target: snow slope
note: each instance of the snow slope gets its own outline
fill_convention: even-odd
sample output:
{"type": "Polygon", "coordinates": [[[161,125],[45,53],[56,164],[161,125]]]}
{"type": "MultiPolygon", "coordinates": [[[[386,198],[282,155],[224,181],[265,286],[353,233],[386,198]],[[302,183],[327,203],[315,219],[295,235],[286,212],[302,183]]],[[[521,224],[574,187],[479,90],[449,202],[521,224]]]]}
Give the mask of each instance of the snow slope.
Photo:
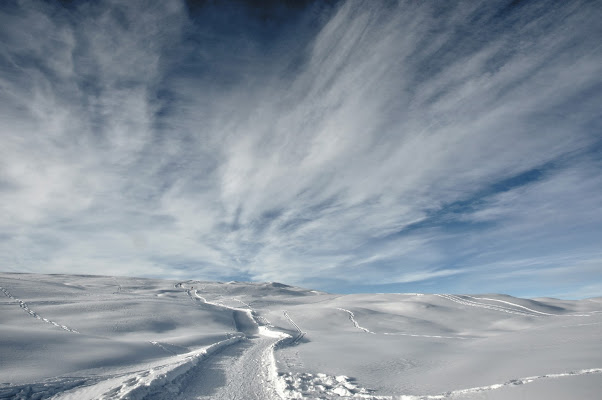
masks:
{"type": "Polygon", "coordinates": [[[573,301],[550,299],[521,299],[503,295],[399,294],[336,295],[272,283],[174,281],[116,277],[0,273],[0,399],[273,399],[306,398],[334,399],[349,398],[382,399],[531,399],[598,398],[602,388],[602,298],[573,301]]]}

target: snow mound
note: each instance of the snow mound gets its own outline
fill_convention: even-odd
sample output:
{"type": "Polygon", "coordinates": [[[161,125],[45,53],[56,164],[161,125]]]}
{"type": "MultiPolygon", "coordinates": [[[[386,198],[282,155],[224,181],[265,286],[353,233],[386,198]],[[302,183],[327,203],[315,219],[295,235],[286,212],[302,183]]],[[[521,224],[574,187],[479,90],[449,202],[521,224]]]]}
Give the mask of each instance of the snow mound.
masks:
{"type": "Polygon", "coordinates": [[[383,399],[386,397],[375,396],[371,395],[368,389],[359,387],[352,378],[342,375],[336,376],[332,376],[322,373],[313,374],[311,373],[283,373],[279,376],[284,382],[284,393],[286,398],[295,399],[333,399],[350,398],[373,399],[383,399]]]}

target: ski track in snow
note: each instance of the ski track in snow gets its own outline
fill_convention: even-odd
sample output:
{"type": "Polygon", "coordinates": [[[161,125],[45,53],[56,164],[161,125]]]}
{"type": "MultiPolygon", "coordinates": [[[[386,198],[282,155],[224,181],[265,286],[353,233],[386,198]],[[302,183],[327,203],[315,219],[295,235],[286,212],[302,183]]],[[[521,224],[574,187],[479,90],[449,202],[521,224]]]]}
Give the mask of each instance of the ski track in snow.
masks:
{"type": "Polygon", "coordinates": [[[355,316],[353,312],[349,310],[342,308],[336,308],[339,310],[347,313],[351,321],[356,328],[361,330],[367,333],[374,334],[376,333],[371,331],[370,330],[359,325],[359,324],[355,318],[355,316]]]}
{"type": "Polygon", "coordinates": [[[272,400],[283,399],[277,390],[278,382],[277,374],[272,373],[271,358],[274,343],[278,341],[278,338],[260,337],[241,341],[223,348],[211,355],[183,374],[172,380],[161,385],[160,390],[145,396],[143,400],[177,400],[200,399],[231,400],[237,399],[244,400],[272,400]]]}
{"type": "Polygon", "coordinates": [[[527,310],[533,313],[549,316],[558,316],[581,317],[588,317],[592,315],[587,314],[555,314],[547,313],[531,309],[521,305],[506,301],[498,299],[494,299],[481,297],[475,297],[467,295],[464,297],[469,297],[477,300],[481,300],[494,301],[504,303],[509,305],[527,310]]]}
{"type": "Polygon", "coordinates": [[[22,400],[37,399],[47,399],[65,392],[82,386],[91,384],[92,382],[96,383],[98,379],[95,381],[91,378],[58,378],[60,379],[48,380],[39,383],[27,384],[5,387],[0,387],[0,399],[22,400]]]}
{"type": "Polygon", "coordinates": [[[78,331],[65,325],[60,324],[54,321],[48,319],[41,316],[36,312],[30,309],[30,307],[23,301],[19,299],[14,297],[8,290],[0,286],[0,290],[9,298],[14,301],[18,303],[21,309],[22,309],[31,316],[46,323],[53,325],[64,330],[68,332],[79,334],[78,331]]]}
{"type": "Polygon", "coordinates": [[[585,326],[589,326],[598,325],[602,324],[602,322],[597,322],[593,323],[585,323],[581,324],[567,325],[561,326],[561,328],[578,327],[585,326]]]}
{"type": "Polygon", "coordinates": [[[203,303],[223,309],[223,308],[231,310],[241,310],[236,308],[225,305],[220,302],[209,301],[204,297],[198,294],[198,290],[194,289],[195,290],[186,289],[187,294],[194,300],[201,300],[203,303]]]}
{"type": "Polygon", "coordinates": [[[541,316],[536,314],[518,310],[514,310],[506,307],[486,304],[465,299],[455,295],[445,294],[434,294],[436,296],[464,305],[481,308],[497,311],[513,314],[525,316],[537,317],[541,316]]]}
{"type": "Polygon", "coordinates": [[[429,338],[448,339],[467,340],[471,339],[470,337],[454,336],[431,335],[421,334],[403,333],[395,332],[386,332],[381,334],[385,335],[398,336],[416,337],[429,338]]]}
{"type": "Polygon", "coordinates": [[[498,311],[513,314],[532,317],[552,316],[559,317],[590,317],[590,314],[554,314],[546,313],[535,310],[513,303],[496,299],[471,297],[467,295],[463,296],[447,294],[433,294],[436,296],[464,305],[498,311]],[[478,300],[498,301],[515,307],[523,309],[524,310],[515,309],[507,307],[484,303],[466,299],[465,297],[469,297],[478,300]]]}
{"type": "Polygon", "coordinates": [[[283,311],[283,314],[288,321],[293,325],[297,332],[297,336],[293,339],[291,343],[294,344],[298,343],[306,334],[306,332],[302,331],[300,327],[296,324],[286,311],[283,311]]]}
{"type": "Polygon", "coordinates": [[[121,384],[105,392],[100,399],[104,400],[132,400],[136,399],[140,400],[153,399],[172,399],[184,388],[180,387],[182,378],[201,366],[208,359],[214,354],[243,340],[243,336],[237,336],[216,343],[208,347],[183,356],[175,356],[170,358],[168,363],[151,369],[128,375],[128,379],[124,380],[121,384]]]}
{"type": "Polygon", "coordinates": [[[149,343],[157,347],[158,347],[168,353],[173,354],[171,355],[175,355],[177,354],[168,349],[160,343],[156,341],[149,341],[149,343]]]}
{"type": "Polygon", "coordinates": [[[115,292],[112,293],[114,294],[121,294],[122,292],[122,287],[120,283],[119,282],[116,277],[112,277],[112,278],[117,286],[117,291],[115,292]]]}
{"type": "MultiPolygon", "coordinates": [[[[582,375],[601,374],[602,368],[585,369],[563,373],[556,373],[512,379],[502,383],[455,390],[432,395],[372,395],[352,382],[347,376],[330,377],[325,374],[283,374],[282,378],[278,378],[273,357],[273,345],[253,346],[256,350],[245,357],[243,342],[237,344],[242,348],[232,346],[244,338],[236,337],[215,344],[181,360],[135,373],[113,375],[104,379],[122,376],[128,378],[121,384],[106,392],[98,398],[102,400],[137,400],[238,399],[242,400],[251,399],[281,400],[310,397],[315,398],[334,399],[343,397],[373,400],[444,400],[531,383],[542,379],[556,379],[582,375]],[[217,388],[211,379],[219,378],[220,370],[236,379],[239,385],[226,385],[217,388]],[[244,391],[242,396],[237,395],[243,388],[241,384],[246,379],[256,380],[258,391],[244,391]],[[247,368],[247,362],[254,362],[259,368],[247,368]],[[232,368],[232,363],[238,363],[236,367],[232,368]],[[197,388],[192,387],[185,386],[191,384],[197,388]],[[266,390],[270,387],[277,390],[266,390]]],[[[27,385],[0,389],[0,399],[18,399],[49,398],[56,395],[53,399],[82,399],[78,395],[81,387],[88,387],[99,382],[98,377],[87,379],[67,378],[27,385]]]]}
{"type": "Polygon", "coordinates": [[[231,297],[225,297],[224,300],[232,300],[240,303],[247,308],[252,310],[252,307],[247,303],[237,298],[231,297]]]}
{"type": "Polygon", "coordinates": [[[370,330],[359,325],[355,317],[354,313],[349,310],[337,307],[336,309],[342,311],[346,312],[349,316],[349,318],[352,322],[356,328],[370,334],[378,334],[394,336],[419,337],[427,338],[450,339],[466,340],[471,339],[467,337],[455,336],[430,335],[423,334],[403,333],[397,332],[391,333],[389,332],[379,333],[371,331],[370,330]]]}
{"type": "Polygon", "coordinates": [[[457,398],[466,395],[491,391],[499,389],[531,383],[538,380],[563,378],[573,376],[596,374],[602,373],[602,368],[595,368],[575,371],[512,379],[503,383],[449,391],[443,393],[431,395],[372,395],[365,389],[359,387],[346,376],[339,376],[335,377],[324,374],[284,374],[285,385],[285,392],[288,398],[334,399],[347,398],[374,400],[440,400],[457,398]]]}
{"type": "Polygon", "coordinates": [[[379,397],[384,399],[417,400],[437,400],[453,398],[457,396],[490,391],[507,387],[528,384],[538,380],[547,379],[554,379],[574,376],[594,374],[598,374],[602,373],[602,368],[595,368],[591,369],[586,369],[564,373],[559,373],[513,379],[500,384],[496,384],[465,389],[455,390],[435,395],[406,395],[387,397],[379,397]]]}
{"type": "MultiPolygon", "coordinates": [[[[195,291],[183,288],[181,283],[174,286],[185,290],[191,299],[224,310],[233,311],[234,326],[239,329],[238,335],[193,352],[181,355],[176,355],[156,340],[150,343],[172,354],[164,364],[140,371],[103,377],[95,380],[89,379],[57,391],[59,399],[69,400],[87,398],[84,393],[91,393],[90,385],[102,384],[106,385],[108,380],[119,378],[112,387],[108,387],[102,394],[94,397],[103,400],[184,400],[188,399],[245,400],[281,400],[285,399],[282,379],[278,376],[274,354],[274,346],[291,336],[284,333],[269,330],[266,326],[259,326],[254,317],[254,310],[231,307],[207,300],[195,291]]],[[[37,387],[30,388],[27,394],[39,391],[37,387]]],[[[7,398],[0,388],[0,399],[7,398]]]]}
{"type": "MultiPolygon", "coordinates": [[[[158,389],[143,398],[147,400],[180,399],[261,399],[272,400],[283,399],[282,385],[278,377],[274,355],[274,346],[290,336],[286,334],[270,330],[265,326],[260,326],[255,317],[255,311],[246,303],[235,298],[228,298],[237,301],[248,308],[232,307],[216,301],[209,301],[195,290],[185,289],[191,299],[219,309],[232,311],[235,328],[243,335],[236,338],[236,345],[222,346],[210,356],[173,378],[160,383],[158,389]],[[243,337],[247,338],[240,342],[243,337]]],[[[175,286],[183,289],[183,282],[175,286]]]]}
{"type": "MultiPolygon", "coordinates": [[[[242,336],[236,336],[219,342],[199,350],[184,354],[168,357],[165,363],[137,371],[84,378],[63,378],[51,381],[46,381],[24,387],[11,387],[12,392],[4,391],[0,388],[0,399],[8,398],[13,399],[32,399],[51,398],[55,400],[80,400],[84,399],[107,400],[143,400],[153,393],[169,390],[172,396],[174,388],[172,382],[195,367],[203,360],[224,348],[242,340],[242,336]],[[116,380],[111,385],[111,380],[116,380]]],[[[171,399],[172,397],[165,397],[165,399],[171,399]]]]}
{"type": "MultiPolygon", "coordinates": [[[[345,398],[357,398],[377,400],[441,400],[531,383],[543,379],[555,379],[581,375],[602,374],[602,368],[596,368],[513,379],[502,383],[457,390],[431,395],[374,395],[354,384],[351,379],[344,376],[332,377],[322,374],[283,374],[279,377],[274,356],[274,346],[291,336],[284,333],[270,330],[266,319],[258,316],[249,304],[233,297],[226,299],[240,302],[247,309],[232,307],[217,301],[209,301],[195,290],[186,289],[181,281],[173,286],[186,291],[191,300],[224,310],[231,310],[238,335],[190,353],[177,355],[155,340],[148,342],[170,354],[165,364],[133,372],[83,378],[61,378],[33,384],[7,387],[0,387],[0,399],[36,399],[40,398],[67,399],[79,399],[78,394],[97,384],[116,378],[116,384],[104,391],[98,399],[107,400],[186,400],[190,399],[241,400],[285,400],[291,398],[303,398],[310,393],[324,399],[345,398]],[[263,318],[262,327],[258,322],[263,318]]],[[[585,314],[554,314],[537,311],[521,305],[502,300],[480,297],[445,294],[434,294],[440,297],[459,304],[529,317],[554,316],[592,316],[585,314]],[[503,303],[508,306],[483,303],[482,300],[503,303]]],[[[33,317],[73,333],[80,333],[75,330],[42,317],[30,309],[26,303],[16,298],[5,288],[0,288],[5,295],[19,304],[22,309],[33,317]]],[[[470,339],[466,337],[452,336],[426,335],[404,333],[379,333],[385,335],[454,339],[470,339]]],[[[306,335],[290,316],[287,311],[283,311],[284,316],[298,332],[289,344],[296,344],[306,335]]],[[[366,333],[377,334],[359,325],[352,311],[342,308],[335,308],[346,313],[354,327],[366,333]]],[[[564,327],[601,324],[597,322],[590,324],[569,325],[564,327]]]]}

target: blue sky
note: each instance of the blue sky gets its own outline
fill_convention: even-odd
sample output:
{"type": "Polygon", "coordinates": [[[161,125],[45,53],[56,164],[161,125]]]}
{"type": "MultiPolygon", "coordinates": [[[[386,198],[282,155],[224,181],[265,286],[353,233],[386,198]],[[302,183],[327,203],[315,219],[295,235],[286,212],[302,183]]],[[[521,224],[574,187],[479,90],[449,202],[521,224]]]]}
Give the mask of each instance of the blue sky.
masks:
{"type": "Polygon", "coordinates": [[[190,279],[276,281],[336,292],[389,292],[405,291],[473,293],[497,292],[523,296],[588,297],[602,295],[602,36],[600,1],[340,1],[322,2],[230,1],[6,1],[0,7],[0,265],[4,271],[122,275],[190,279]]]}

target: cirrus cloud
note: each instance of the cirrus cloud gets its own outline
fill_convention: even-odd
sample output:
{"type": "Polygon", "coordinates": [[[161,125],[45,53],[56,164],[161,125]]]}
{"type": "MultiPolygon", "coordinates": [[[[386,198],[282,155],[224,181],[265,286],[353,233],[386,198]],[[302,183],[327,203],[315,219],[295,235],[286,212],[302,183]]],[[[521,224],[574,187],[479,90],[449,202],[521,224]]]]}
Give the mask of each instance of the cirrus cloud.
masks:
{"type": "Polygon", "coordinates": [[[548,270],[600,259],[602,191],[600,152],[601,55],[598,42],[600,31],[593,3],[462,2],[444,5],[433,2],[306,2],[297,7],[267,3],[258,7],[237,3],[132,2],[75,2],[66,6],[26,1],[0,7],[0,137],[0,232],[4,270],[122,274],[180,278],[276,280],[336,291],[381,290],[501,291],[518,294],[574,293],[600,279],[588,269],[568,288],[560,281],[522,284],[548,270]],[[524,260],[535,260],[534,267],[524,268],[524,260]]]}

